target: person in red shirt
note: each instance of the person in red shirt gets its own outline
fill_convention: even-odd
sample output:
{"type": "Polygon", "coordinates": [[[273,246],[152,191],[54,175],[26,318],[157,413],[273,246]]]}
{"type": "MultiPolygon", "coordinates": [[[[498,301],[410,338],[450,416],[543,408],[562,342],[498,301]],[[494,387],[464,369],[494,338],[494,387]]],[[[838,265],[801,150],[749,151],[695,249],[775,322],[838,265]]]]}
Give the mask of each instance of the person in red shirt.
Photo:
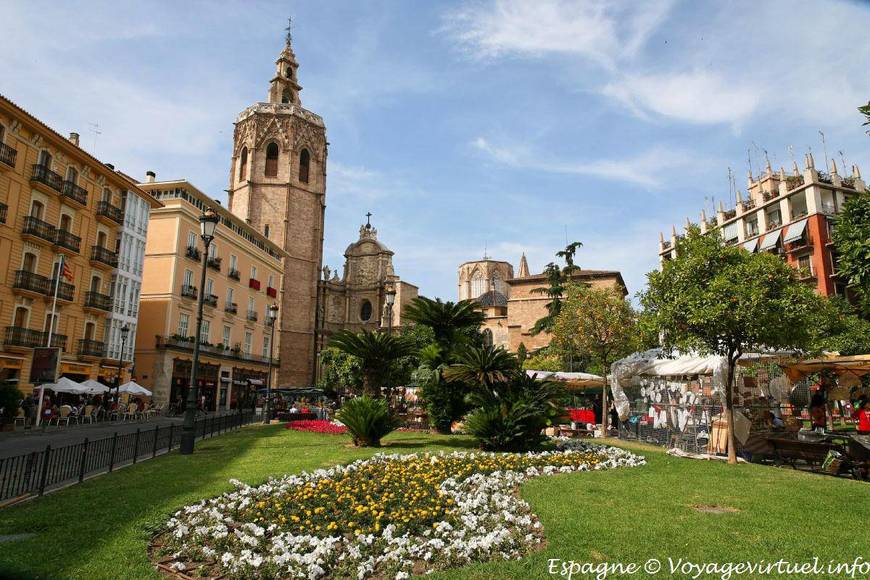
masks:
{"type": "Polygon", "coordinates": [[[859,434],[870,434],[870,401],[866,396],[862,396],[855,404],[855,409],[852,416],[858,421],[857,430],[859,434]]]}

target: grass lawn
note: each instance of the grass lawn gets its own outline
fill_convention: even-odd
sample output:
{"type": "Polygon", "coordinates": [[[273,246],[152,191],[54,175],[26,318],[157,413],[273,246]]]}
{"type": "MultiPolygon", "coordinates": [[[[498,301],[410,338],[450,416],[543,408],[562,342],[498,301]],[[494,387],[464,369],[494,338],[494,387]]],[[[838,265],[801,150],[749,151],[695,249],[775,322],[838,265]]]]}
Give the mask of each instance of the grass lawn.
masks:
{"type": "MultiPolygon", "coordinates": [[[[589,562],[644,562],[650,558],[682,558],[698,561],[793,560],[849,561],[867,554],[870,513],[870,484],[754,465],[731,466],[669,457],[658,448],[624,445],[647,456],[648,466],[595,473],[579,473],[537,478],[523,486],[522,493],[542,521],[548,542],[545,550],[519,561],[483,564],[438,574],[434,578],[544,578],[549,558],[589,562]],[[716,505],[738,510],[731,513],[701,513],[692,508],[697,505],[716,505]]],[[[199,443],[194,457],[182,457],[175,453],[103,476],[26,504],[0,511],[0,534],[35,533],[29,538],[0,544],[0,576],[24,578],[155,578],[145,550],[152,530],[182,505],[229,490],[230,477],[257,484],[271,475],[313,469],[366,457],[375,451],[347,448],[348,437],[295,432],[277,426],[249,428],[199,443]]],[[[469,438],[397,433],[387,437],[385,451],[402,453],[433,449],[470,448],[469,438]]]]}

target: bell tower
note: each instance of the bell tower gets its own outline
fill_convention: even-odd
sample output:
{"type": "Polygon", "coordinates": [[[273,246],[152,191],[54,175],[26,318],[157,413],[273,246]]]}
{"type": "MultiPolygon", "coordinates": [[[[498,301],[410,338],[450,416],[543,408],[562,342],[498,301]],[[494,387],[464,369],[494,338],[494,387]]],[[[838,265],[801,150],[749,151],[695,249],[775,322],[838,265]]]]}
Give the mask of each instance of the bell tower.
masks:
{"type": "MultiPolygon", "coordinates": [[[[302,88],[297,81],[298,64],[291,45],[289,25],[285,43],[275,63],[275,75],[270,81],[267,101],[253,104],[240,113],[236,119],[228,191],[228,209],[290,253],[284,264],[284,274],[280,297],[280,332],[278,385],[304,388],[313,384],[315,363],[315,334],[319,275],[322,264],[327,152],[326,129],[321,117],[303,108],[299,95],[302,88]]],[[[260,292],[245,286],[243,292],[260,292]]]]}

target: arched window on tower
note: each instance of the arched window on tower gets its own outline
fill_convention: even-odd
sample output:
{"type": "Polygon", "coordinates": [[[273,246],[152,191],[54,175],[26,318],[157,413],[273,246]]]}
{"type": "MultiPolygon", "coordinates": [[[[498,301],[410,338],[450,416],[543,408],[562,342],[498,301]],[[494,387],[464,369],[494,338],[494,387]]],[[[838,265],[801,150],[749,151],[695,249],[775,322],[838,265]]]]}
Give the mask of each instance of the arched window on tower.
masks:
{"type": "Polygon", "coordinates": [[[239,176],[238,178],[240,182],[247,179],[247,175],[248,153],[247,147],[243,147],[240,154],[239,163],[239,176]]]}
{"type": "Polygon", "coordinates": [[[471,293],[470,298],[474,300],[486,292],[486,286],[487,284],[486,279],[480,271],[476,271],[473,275],[471,281],[471,293]]]}
{"type": "Polygon", "coordinates": [[[285,88],[282,93],[282,95],[281,102],[285,104],[290,103],[291,101],[291,94],[289,90],[290,89],[285,88]]]}
{"type": "Polygon", "coordinates": [[[270,228],[269,224],[265,224],[264,229],[264,235],[268,240],[270,233],[270,228]]]}
{"type": "Polygon", "coordinates": [[[266,150],[265,176],[270,177],[276,177],[278,173],[278,155],[279,157],[278,145],[274,142],[272,142],[267,145],[266,150]]]}
{"type": "Polygon", "coordinates": [[[299,164],[299,178],[300,182],[305,183],[309,182],[310,154],[307,149],[303,149],[300,153],[299,164]]]}

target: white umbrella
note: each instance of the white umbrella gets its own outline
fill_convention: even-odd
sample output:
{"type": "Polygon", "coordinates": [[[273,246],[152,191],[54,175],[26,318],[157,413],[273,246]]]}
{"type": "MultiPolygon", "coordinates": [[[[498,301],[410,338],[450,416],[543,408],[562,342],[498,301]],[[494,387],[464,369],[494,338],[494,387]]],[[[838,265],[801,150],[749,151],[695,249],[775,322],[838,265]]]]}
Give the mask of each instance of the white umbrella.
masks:
{"type": "Polygon", "coordinates": [[[150,396],[153,395],[151,391],[143,387],[134,381],[130,381],[122,385],[119,389],[119,393],[126,393],[136,395],[150,396]]]}
{"type": "Polygon", "coordinates": [[[49,389],[57,393],[84,394],[88,394],[88,387],[80,383],[74,381],[66,377],[62,377],[55,383],[49,383],[42,385],[43,389],[49,389]]]}
{"type": "Polygon", "coordinates": [[[109,387],[108,387],[97,381],[92,379],[88,379],[80,384],[88,389],[88,394],[96,395],[97,394],[103,394],[109,391],[109,387]]]}

